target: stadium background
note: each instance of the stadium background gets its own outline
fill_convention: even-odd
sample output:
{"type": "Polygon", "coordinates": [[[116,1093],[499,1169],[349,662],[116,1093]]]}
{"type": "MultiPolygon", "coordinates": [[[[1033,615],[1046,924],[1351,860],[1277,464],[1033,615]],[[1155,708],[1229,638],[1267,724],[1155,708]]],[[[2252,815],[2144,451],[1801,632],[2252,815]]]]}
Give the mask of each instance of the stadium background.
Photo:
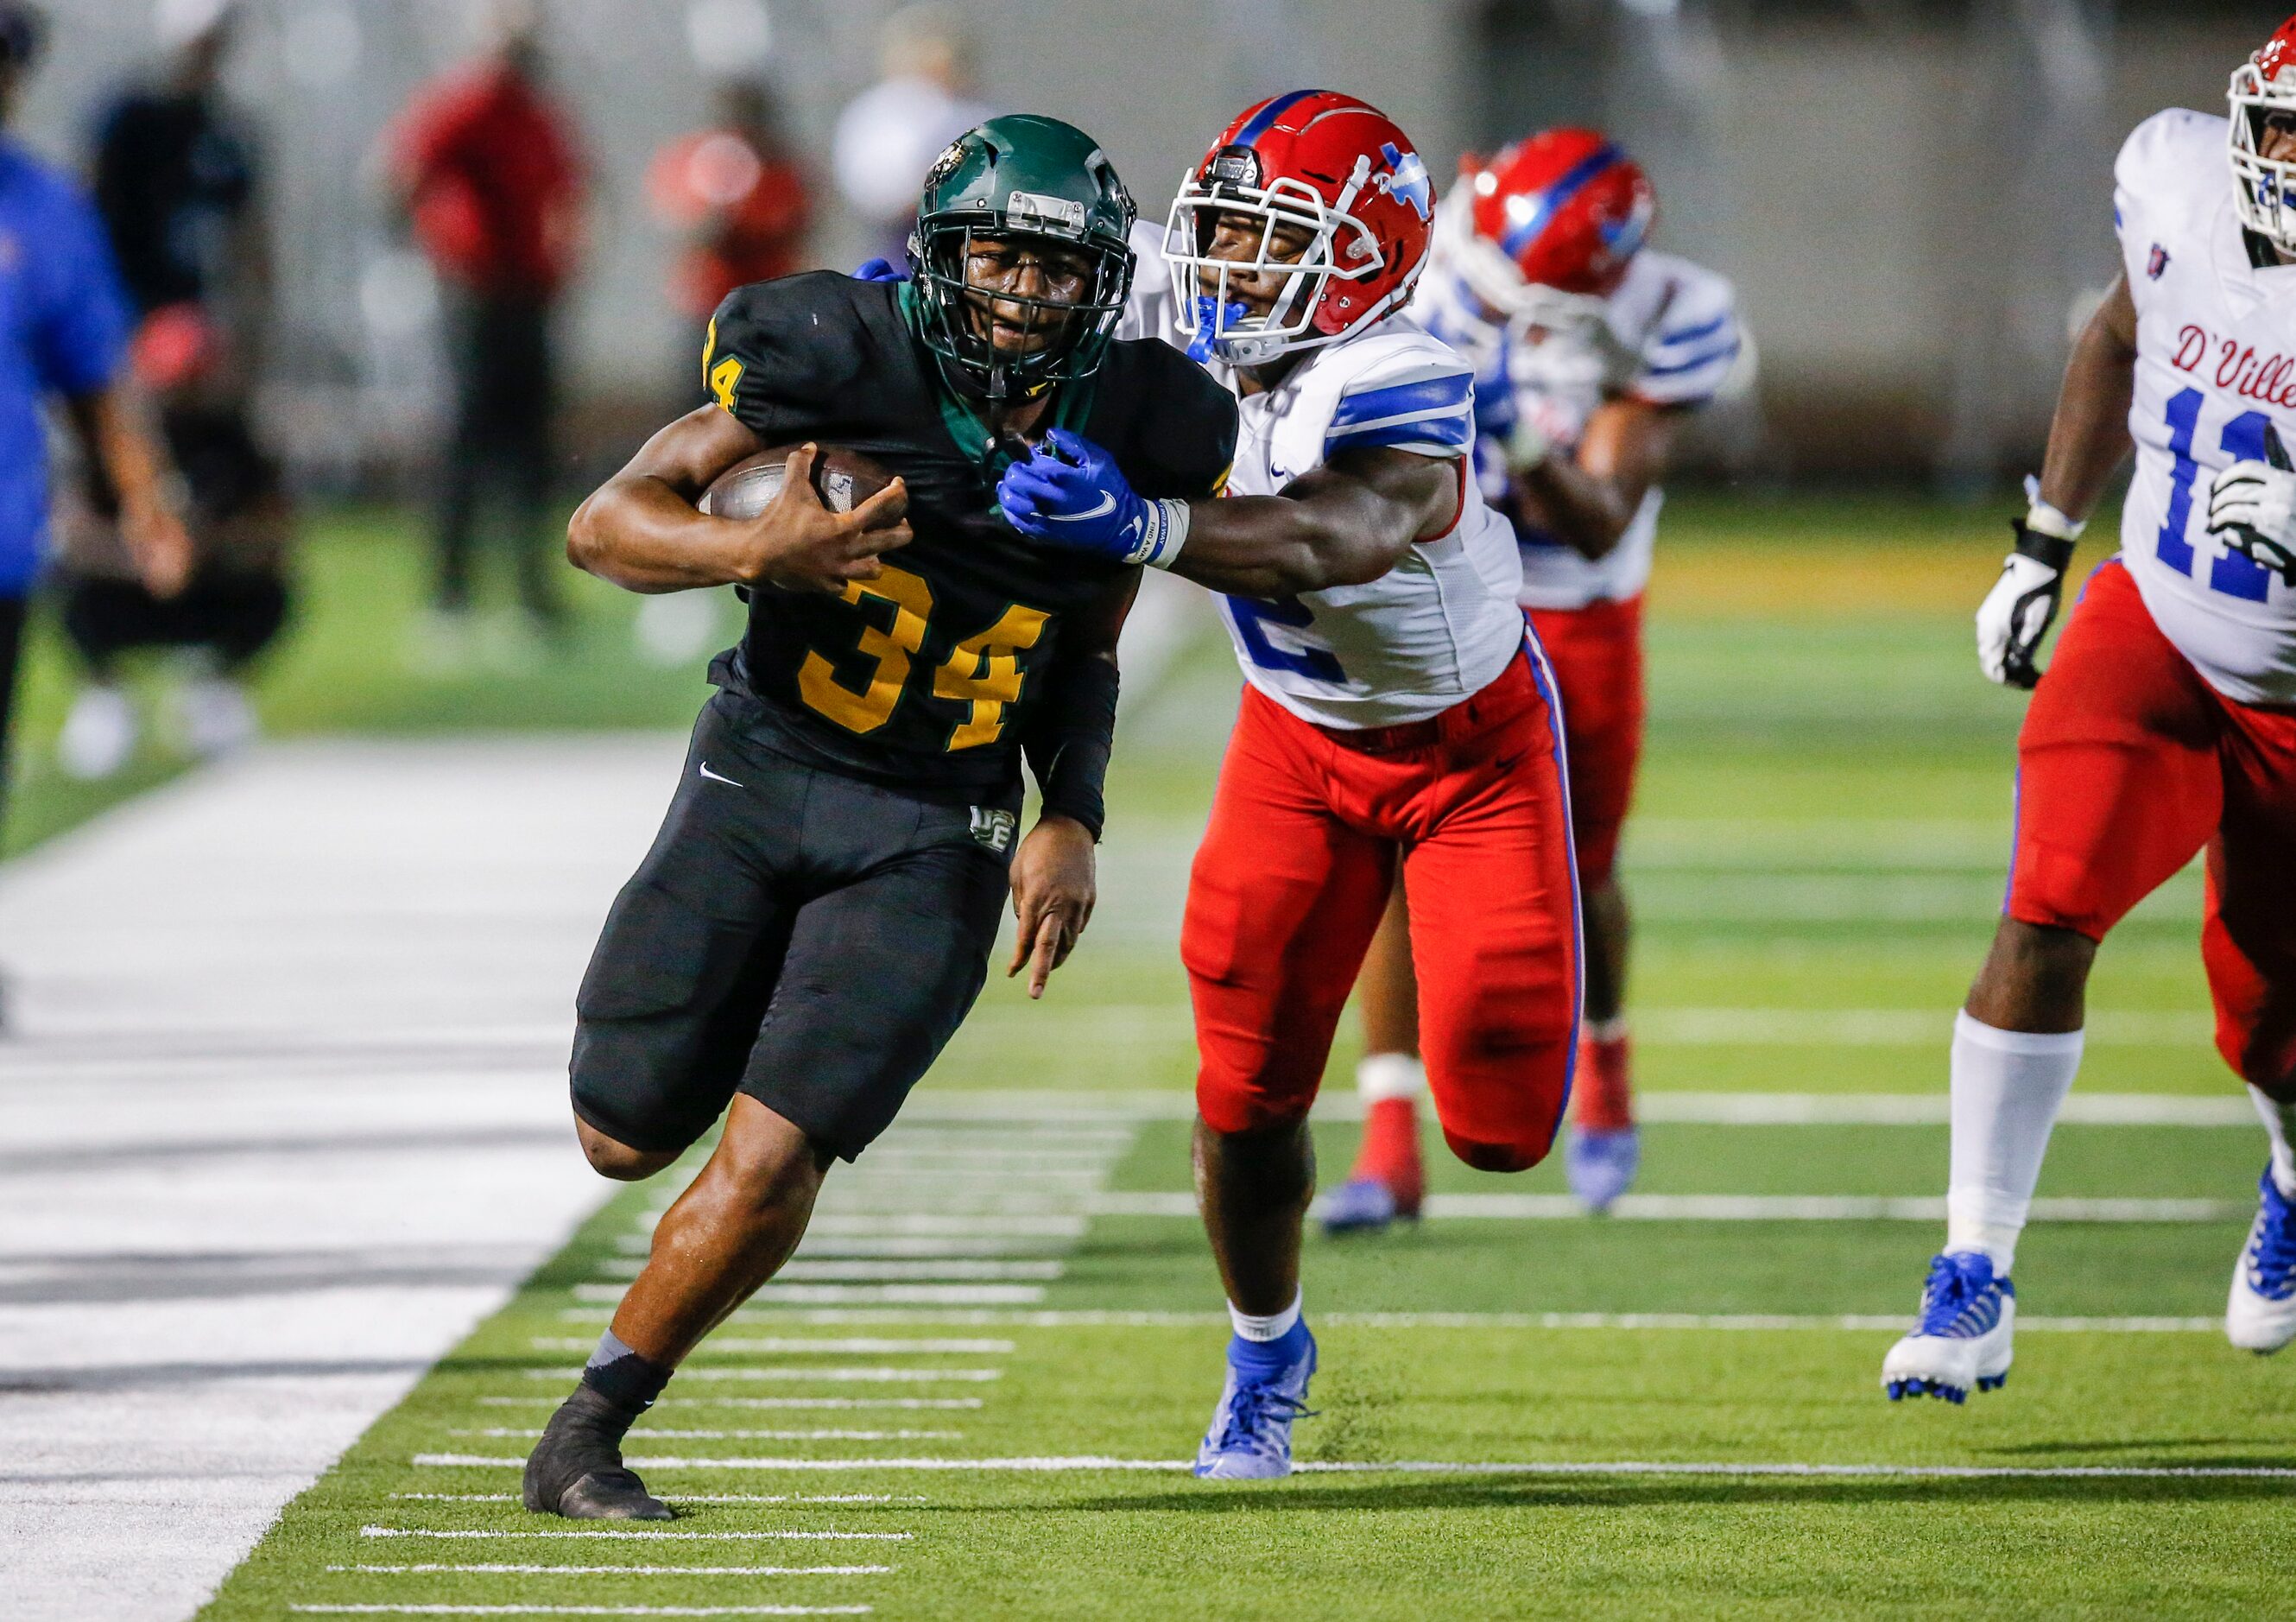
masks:
{"type": "MultiPolygon", "coordinates": [[[[1433,167],[1534,121],[1603,120],[1650,162],[1666,209],[1659,240],[1734,277],[1764,361],[1756,399],[1710,422],[1668,518],[1653,600],[1651,762],[1625,868],[1643,921],[1634,1000],[1652,1103],[1646,1209],[1616,1223],[1563,1220],[1554,1169],[1505,1182],[1444,1170],[1450,1212],[1393,1242],[1310,1256],[1334,1420],[1300,1431],[1314,1464],[1530,1460],[1556,1473],[1423,1479],[1335,1474],[1210,1502],[1156,1478],[875,1473],[851,1461],[886,1452],[1174,1458],[1192,1438],[1217,1361],[1217,1290],[1185,1212],[1180,1120],[1193,1056],[1172,936],[1235,679],[1208,618],[1165,627],[1127,703],[1100,919],[1042,1009],[994,985],[883,1176],[851,1192],[859,1214],[956,1145],[1029,1144],[1058,1196],[1062,1154],[1092,1162],[1082,1236],[941,1311],[849,1272],[831,1237],[796,1279],[709,1356],[723,1390],[849,1394],[827,1338],[975,1337],[975,1352],[873,1351],[894,1390],[988,1395],[959,1441],[685,1439],[677,1493],[874,1494],[887,1506],[719,1503],[692,1524],[740,1537],[899,1526],[894,1572],[788,1580],[889,1616],[1260,1615],[1456,1615],[2273,1614],[2296,1432],[2291,1370],[2231,1355],[2213,1327],[2259,1161],[2256,1128],[2208,1042],[2191,872],[2130,918],[2098,969],[2091,1050],[2019,1274],[2035,1315],[2010,1392],[1963,1412],[1889,1408],[1873,1382],[1941,1220],[1945,1028],[1997,910],[2018,698],[1976,677],[1967,618],[1997,565],[2011,479],[2036,457],[2071,317],[2112,273],[2107,169],[2125,129],[2160,105],[2220,106],[2224,74],[2277,19],[2249,5],[2029,0],[1915,4],[1606,0],[1499,4],[976,3],[983,96],[1073,117],[1104,140],[1151,212],[1207,136],[1252,95],[1307,80],[1358,89],[1414,131],[1433,167]],[[812,1452],[804,1472],[709,1461],[812,1452]]],[[[111,811],[184,770],[163,739],[109,786],[64,783],[48,758],[74,674],[51,634],[36,649],[0,891],[0,951],[26,1024],[0,1061],[13,1134],[0,1215],[0,1439],[18,1462],[0,1543],[27,1616],[170,1617],[281,1617],[291,1604],[754,1603],[744,1578],[385,1573],[376,1554],[528,1560],[537,1545],[379,1544],[364,1528],[478,1536],[517,1527],[501,1506],[399,1496],[499,1492],[499,1468],[434,1461],[515,1453],[525,1367],[570,1363],[659,1201],[659,1183],[599,1208],[562,1119],[564,1008],[605,900],[652,831],[701,666],[639,657],[629,599],[579,582],[572,652],[529,667],[411,671],[401,643],[422,596],[418,498],[441,387],[426,278],[375,201],[373,144],[414,86],[469,49],[469,7],[399,0],[251,0],[233,84],[270,142],[283,306],[265,407],[308,496],[302,615],[259,687],[270,745],[111,811]]],[[[671,242],[644,210],[646,160],[700,119],[704,71],[758,41],[808,154],[873,72],[881,4],[578,3],[549,6],[554,71],[598,165],[590,254],[573,301],[567,498],[661,415],[689,369],[661,285],[671,242]]],[[[96,95],[151,54],[144,0],[73,0],[21,120],[36,144],[75,156],[96,95]]],[[[816,257],[848,264],[863,238],[830,204],[816,257]]],[[[1327,1169],[1353,1148],[1345,1098],[1317,1127],[1327,1169]]],[[[777,1423],[698,1399],[663,1425],[777,1423]]]]}

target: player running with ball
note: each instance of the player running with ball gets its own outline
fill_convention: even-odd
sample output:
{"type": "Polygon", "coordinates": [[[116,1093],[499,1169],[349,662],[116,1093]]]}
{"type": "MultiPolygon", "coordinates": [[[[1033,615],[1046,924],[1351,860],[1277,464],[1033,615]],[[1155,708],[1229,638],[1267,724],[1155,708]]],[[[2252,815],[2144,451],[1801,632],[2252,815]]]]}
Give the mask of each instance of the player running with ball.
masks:
{"type": "Polygon", "coordinates": [[[2205,849],[2208,893],[2202,943],[2222,1057],[2247,1083],[2272,1145],[2253,1226],[2234,1268],[2225,1326],[2234,1346],[2268,1353],[2296,1337],[2296,481],[2279,442],[2296,438],[2296,18],[2232,76],[2230,120],[2171,109],[2138,126],[2116,161],[2114,206],[2124,268],[2074,348],[2041,473],[2001,578],[1977,616],[1980,660],[1994,680],[2036,688],[2019,740],[2015,841],[2005,912],[1953,1039],[1948,1244],[1931,1264],[1918,1324],[1888,1353],[1882,1377],[1890,1397],[1927,1393],[1956,1402],[2005,1380],[2012,1360],[2014,1256],[2053,1123],[2081,1057],[2085,985],[2100,941],[2134,905],[2205,849]],[[2123,515],[2120,551],[2089,575],[2045,677],[2035,663],[2082,526],[2133,439],[2136,463],[2123,515]]]}
{"type": "Polygon", "coordinates": [[[1166,245],[1177,297],[1164,316],[1241,401],[1242,431],[1229,500],[1144,500],[1097,446],[1063,434],[1004,477],[1001,497],[1017,528],[1082,550],[1168,569],[1218,590],[1247,682],[1206,836],[1194,862],[1183,935],[1200,1051],[1195,1183],[1234,1319],[1227,1379],[1194,1467],[1206,1477],[1279,1477],[1291,1470],[1291,1424],[1303,1409],[1316,1347],[1300,1313],[1300,1242],[1315,1177],[1307,1121],[1339,1016],[1401,868],[1406,874],[1427,1074],[1447,1141],[1470,1165],[1524,1170],[1548,1153],[1569,1093],[1579,1004],[1578,920],[1561,736],[1553,679],[1513,601],[1521,574],[1512,529],[1486,506],[1466,464],[1474,430],[1472,368],[1400,313],[1425,262],[1433,200],[1426,169],[1399,128],[1352,96],[1304,90],[1259,103],[1225,132],[1183,185],[1166,245]]]}
{"type": "MultiPolygon", "coordinates": [[[[1644,714],[1642,600],[1651,572],[1665,472],[1678,421],[1751,371],[1730,283],[1695,263],[1643,248],[1658,205],[1648,178],[1620,147],[1595,130],[1545,131],[1467,170],[1437,210],[1431,262],[1414,312],[1475,366],[1476,472],[1487,498],[1512,521],[1523,566],[1521,600],[1554,669],[1564,709],[1573,824],[1587,939],[1585,1021],[1564,1163],[1572,1190],[1590,1209],[1604,1210],[1631,1186],[1637,1166],[1625,999],[1629,917],[1615,864],[1640,754],[1644,714]]],[[[1417,1048],[1415,983],[1399,893],[1368,955],[1360,988],[1365,1042],[1357,1081],[1366,1109],[1363,1142],[1353,1173],[1325,1203],[1322,1220],[1332,1232],[1374,1229],[1418,1214],[1424,1184],[1416,1106],[1426,1083],[1417,1048]]]]}
{"type": "Polygon", "coordinates": [[[603,1175],[633,1181],[660,1172],[725,1116],[710,1158],[666,1214],[578,1387],[551,1420],[524,1476],[528,1508],[576,1518],[666,1519],[670,1513],[621,1462],[621,1439],[701,1339],[777,1271],[802,1237],[824,1176],[884,1131],[978,995],[1007,893],[1021,921],[1013,971],[1032,964],[1032,994],[1066,956],[1088,919],[1118,687],[1115,644],[1139,575],[1124,559],[1046,546],[1017,533],[996,513],[997,480],[1054,425],[1094,435],[1132,484],[1160,498],[1216,494],[1234,453],[1236,414],[1231,398],[1163,345],[1113,339],[1131,282],[1133,202],[1097,145],[1058,120],[1021,114],[988,120],[949,146],[927,178],[906,280],[801,275],[742,287],[719,307],[703,368],[716,401],[664,428],[575,515],[569,553],[586,568],[637,592],[740,584],[751,597],[747,635],[711,669],[716,685],[660,836],[611,910],[579,994],[570,1085],[583,1149],[603,1175]],[[767,448],[810,440],[874,458],[898,478],[849,514],[832,513],[813,495],[810,445],[792,455],[782,493],[754,520],[712,517],[696,505],[719,475],[767,448]],[[1024,753],[1043,793],[1041,819],[1015,846],[1024,753]]]}

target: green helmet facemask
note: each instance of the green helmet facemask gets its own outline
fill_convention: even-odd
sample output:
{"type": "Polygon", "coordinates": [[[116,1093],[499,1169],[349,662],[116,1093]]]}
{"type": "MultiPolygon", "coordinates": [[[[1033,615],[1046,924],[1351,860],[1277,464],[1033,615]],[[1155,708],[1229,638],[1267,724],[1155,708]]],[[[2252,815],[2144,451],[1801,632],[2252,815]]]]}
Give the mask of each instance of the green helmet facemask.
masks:
{"type": "Polygon", "coordinates": [[[909,254],[914,292],[909,307],[922,341],[941,358],[953,383],[993,400],[1030,397],[1056,383],[1087,377],[1097,369],[1123,313],[1134,268],[1127,237],[1137,212],[1131,198],[1099,145],[1076,128],[1052,118],[1021,113],[992,119],[962,136],[941,154],[926,180],[909,254]],[[1054,252],[1084,261],[1083,288],[1072,302],[968,286],[966,270],[977,254],[1013,251],[1054,252]],[[999,350],[988,330],[991,300],[1001,321],[1019,321],[1020,342],[999,350]]]}

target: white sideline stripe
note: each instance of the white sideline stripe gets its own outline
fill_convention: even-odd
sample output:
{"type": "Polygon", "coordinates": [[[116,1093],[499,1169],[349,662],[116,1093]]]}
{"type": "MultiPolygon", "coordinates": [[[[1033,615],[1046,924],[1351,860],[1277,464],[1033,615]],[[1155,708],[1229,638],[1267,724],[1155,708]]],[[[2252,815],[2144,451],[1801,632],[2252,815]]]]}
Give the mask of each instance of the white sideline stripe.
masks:
{"type": "MultiPolygon", "coordinates": [[[[1627,1195],[1610,1206],[1609,1218],[1628,1221],[1887,1221],[1942,1223],[1947,1217],[1947,1201],[1939,1198],[1838,1196],[1627,1195]]],[[[2210,1199],[2129,1198],[2037,1198],[2031,1202],[2031,1221],[2079,1223],[2216,1223],[2252,1214],[2249,1203],[2210,1199]]],[[[1584,1206],[1569,1195],[1439,1194],[1427,1196],[1424,1211],[1431,1219],[1585,1220],[1584,1206]]],[[[1102,1195],[1095,1206],[1101,1215],[1193,1218],[1198,1215],[1193,1194],[1176,1192],[1118,1193],[1102,1195]]]]}
{"type": "MultiPolygon", "coordinates": [[[[1417,1461],[1386,1462],[1301,1462],[1294,1470],[1310,1473],[1512,1474],[1610,1476],[1641,1475],[1980,1478],[2249,1478],[2296,1480],[2296,1466],[1936,1466],[1829,1463],[1628,1461],[1599,1462],[1417,1461]]],[[[633,1468],[652,1470],[702,1469],[1052,1473],[1064,1471],[1186,1471],[1194,1461],[1082,1455],[965,1459],[912,1457],[840,1460],[635,1458],[627,1461],[633,1468]]]]}
{"type": "MultiPolygon", "coordinates": [[[[782,1301],[804,1304],[971,1305],[1028,1305],[1042,1302],[1046,1293],[1043,1285],[935,1285],[915,1284],[885,1285],[783,1284],[769,1281],[752,1297],[752,1301],[767,1304],[782,1301]]],[[[571,1292],[578,1300],[619,1302],[626,1292],[621,1285],[577,1284],[571,1292]]]]}
{"type": "MultiPolygon", "coordinates": [[[[905,1503],[920,1504],[928,1501],[922,1496],[873,1494],[683,1494],[667,1502],[675,1503],[827,1503],[846,1504],[905,1503]]],[[[521,1494],[507,1493],[484,1494],[395,1493],[387,1495],[394,1501],[511,1503],[522,1502],[521,1494]]]]}
{"type": "MultiPolygon", "coordinates": [[[[925,1260],[793,1260],[783,1264],[775,1281],[860,1283],[905,1280],[942,1282],[1004,1280],[1055,1280],[1064,1275],[1065,1264],[1058,1260],[1018,1261],[951,1258],[925,1260]]],[[[634,1278],[645,1264],[640,1257],[602,1257],[596,1270],[600,1276],[634,1278]]]]}
{"type": "MultiPolygon", "coordinates": [[[[658,1399],[655,1408],[728,1408],[751,1410],[868,1410],[939,1411],[979,1410],[984,1405],[981,1398],[724,1397],[697,1398],[680,1396],[658,1399]]],[[[556,1407],[563,1400],[555,1395],[544,1396],[488,1396],[477,1399],[482,1406],[556,1407]]]]}
{"type": "Polygon", "coordinates": [[[364,1603],[291,1603],[290,1613],[316,1615],[533,1616],[675,1617],[686,1618],[853,1615],[871,1615],[873,1608],[867,1605],[826,1606],[770,1605],[718,1607],[533,1605],[481,1605],[447,1602],[422,1604],[364,1603]]]}
{"type": "Polygon", "coordinates": [[[808,1236],[939,1236],[1081,1239],[1087,1221],[1079,1215],[962,1215],[895,1212],[869,1215],[817,1212],[808,1224],[808,1236]]]}
{"type": "Polygon", "coordinates": [[[433,1606],[385,1606],[376,1603],[373,1606],[287,1606],[287,1610],[310,1618],[865,1618],[873,1606],[455,1606],[452,1602],[433,1606]]]}
{"type": "MultiPolygon", "coordinates": [[[[1881,1315],[1496,1313],[1448,1312],[1402,1313],[1316,1313],[1316,1324],[1379,1329],[1553,1330],[1882,1330],[1901,1332],[1910,1321],[1909,1314],[1881,1315]]],[[[791,1315],[791,1321],[973,1324],[1041,1328],[1113,1327],[1200,1328],[1227,1325],[1229,1319],[1222,1313],[1130,1310],[1066,1310],[1024,1313],[992,1312],[897,1313],[816,1312],[791,1315]]],[[[2020,1315],[2016,1325],[2021,1331],[2086,1333],[2218,1333],[2223,1321],[2218,1317],[2020,1315]]]]}
{"type": "Polygon", "coordinates": [[[606,1539],[659,1541],[751,1541],[772,1540],[847,1541],[909,1541],[914,1536],[908,1532],[864,1532],[776,1529],[715,1532],[627,1528],[498,1531],[493,1530],[403,1528],[367,1524],[360,1528],[360,1536],[371,1538],[411,1538],[440,1540],[543,1539],[606,1539]]]}
{"type": "MultiPolygon", "coordinates": [[[[1633,1020],[1636,1038],[1659,1046],[1944,1046],[1951,1040],[1952,1010],[1660,1007],[1636,1010],[1633,1020]]],[[[2104,1011],[2091,1016],[2086,1029],[2092,1041],[2127,1046],[2176,1046],[2207,1043],[2212,1035],[2213,1020],[2205,1013],[2104,1011]]]]}
{"type": "MultiPolygon", "coordinates": [[[[1038,1256],[1065,1249],[1079,1235],[1035,1236],[980,1235],[950,1236],[820,1234],[808,1231],[796,1254],[800,1260],[852,1260],[879,1258],[935,1259],[969,1257],[993,1259],[1038,1256]]],[[[645,1231],[617,1236],[614,1248],[622,1255],[649,1255],[652,1246],[652,1227],[645,1231]]]]}
{"type": "MultiPolygon", "coordinates": [[[[856,1354],[942,1354],[998,1355],[1014,1353],[1017,1343],[1003,1338],[712,1338],[708,1345],[715,1352],[803,1353],[856,1354]]],[[[535,1350],[589,1351],[594,1343],[576,1338],[537,1337],[530,1343],[535,1350]]]]}
{"type": "Polygon", "coordinates": [[[529,1563],[418,1563],[401,1565],[365,1564],[326,1566],[328,1572],[401,1575],[406,1574],[484,1574],[707,1576],[757,1577],[812,1575],[873,1575],[890,1573],[897,1568],[884,1565],[857,1565],[806,1567],[765,1566],[698,1567],[626,1565],[570,1566],[529,1563]]]}
{"type": "MultiPolygon", "coordinates": [[[[960,1439],[964,1433],[957,1430],[821,1429],[666,1429],[648,1427],[641,1435],[642,1439],[667,1438],[729,1440],[872,1440],[960,1439]]],[[[445,1434],[455,1437],[477,1437],[496,1439],[538,1439],[544,1432],[538,1428],[491,1427],[451,1429],[445,1434]]]]}
{"type": "MultiPolygon", "coordinates": [[[[787,1366],[751,1368],[686,1365],[678,1371],[682,1380],[807,1380],[904,1383],[986,1383],[1002,1379],[1004,1371],[996,1369],[928,1369],[881,1366],[817,1367],[787,1366]]],[[[580,1378],[581,1370],[532,1368],[523,1371],[527,1378],[563,1381],[580,1378]]]]}

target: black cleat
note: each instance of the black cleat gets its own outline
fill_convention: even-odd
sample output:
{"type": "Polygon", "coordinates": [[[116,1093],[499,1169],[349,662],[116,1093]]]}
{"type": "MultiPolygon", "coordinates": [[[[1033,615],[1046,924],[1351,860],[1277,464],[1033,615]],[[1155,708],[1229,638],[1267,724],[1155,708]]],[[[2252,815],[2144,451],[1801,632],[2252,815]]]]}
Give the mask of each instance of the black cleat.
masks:
{"type": "Polygon", "coordinates": [[[584,1519],[669,1520],[673,1511],[648,1492],[639,1478],[623,1465],[619,1443],[636,1416],[617,1405],[590,1386],[583,1385],[554,1413],[524,1469],[523,1502],[529,1511],[584,1519]]]}

